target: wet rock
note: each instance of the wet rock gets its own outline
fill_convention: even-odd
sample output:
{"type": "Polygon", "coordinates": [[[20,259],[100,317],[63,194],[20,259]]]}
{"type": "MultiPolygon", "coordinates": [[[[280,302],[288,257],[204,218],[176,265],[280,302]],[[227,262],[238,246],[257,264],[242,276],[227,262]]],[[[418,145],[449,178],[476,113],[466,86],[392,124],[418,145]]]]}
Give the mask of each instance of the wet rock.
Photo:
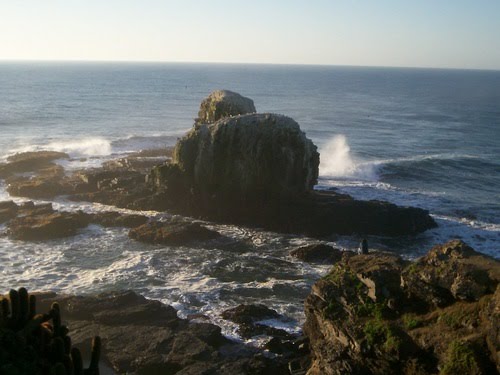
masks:
{"type": "Polygon", "coordinates": [[[66,188],[56,179],[43,177],[35,177],[33,178],[27,178],[17,179],[10,182],[7,188],[8,193],[12,196],[23,197],[34,199],[44,199],[53,198],[60,195],[66,194],[67,192],[66,188]]]}
{"type": "Polygon", "coordinates": [[[249,98],[244,97],[237,93],[227,90],[218,90],[213,92],[201,102],[198,118],[195,121],[196,124],[211,124],[223,118],[228,117],[250,113],[255,113],[256,111],[253,101],[249,98]]]}
{"type": "Polygon", "coordinates": [[[17,173],[31,172],[46,168],[52,167],[54,166],[53,161],[59,159],[67,159],[70,157],[66,153],[51,151],[38,151],[36,152],[30,152],[18,153],[7,158],[7,163],[0,164],[0,178],[5,178],[17,173]]]}
{"type": "Polygon", "coordinates": [[[129,232],[129,237],[142,242],[178,246],[198,241],[205,241],[214,239],[221,236],[218,232],[210,230],[199,223],[195,222],[174,221],[166,222],[151,222],[132,229],[129,232]]]}
{"type": "Polygon", "coordinates": [[[96,213],[91,215],[90,220],[94,223],[101,225],[105,227],[117,227],[134,228],[144,224],[150,219],[146,216],[133,214],[124,214],[117,212],[112,211],[108,212],[104,212],[96,213]]]}
{"type": "Polygon", "coordinates": [[[1,202],[0,203],[0,224],[2,224],[8,221],[13,218],[17,215],[18,207],[13,201],[3,201],[1,202]]]}
{"type": "Polygon", "coordinates": [[[76,235],[78,229],[85,227],[89,224],[89,220],[88,216],[82,212],[73,213],[67,212],[53,212],[55,213],[40,214],[23,216],[19,216],[9,221],[7,225],[7,233],[12,239],[30,241],[46,240],[76,235]]]}
{"type": "Polygon", "coordinates": [[[140,184],[144,183],[144,176],[142,173],[132,170],[111,170],[100,168],[96,168],[78,172],[74,175],[87,185],[87,191],[91,192],[100,190],[124,188],[133,188],[135,184],[140,184]]]}
{"type": "Polygon", "coordinates": [[[326,244],[319,243],[299,247],[290,251],[290,255],[299,259],[306,262],[328,264],[332,264],[338,261],[342,258],[342,251],[326,244]]]}
{"type": "Polygon", "coordinates": [[[499,344],[497,327],[500,322],[498,311],[499,280],[500,262],[475,252],[461,241],[454,241],[434,248],[424,257],[409,264],[394,255],[373,253],[343,257],[326,276],[316,283],[305,303],[306,321],[303,332],[308,336],[313,360],[307,374],[382,374],[395,373],[408,374],[497,373],[500,363],[497,355],[499,344]],[[451,292],[458,278],[466,278],[468,284],[466,295],[451,292]],[[440,293],[444,290],[448,290],[446,304],[439,307],[435,302],[436,289],[440,293]]]}
{"type": "Polygon", "coordinates": [[[208,323],[190,323],[186,320],[178,318],[175,309],[155,301],[148,300],[132,292],[117,292],[84,297],[44,295],[37,296],[40,306],[49,306],[55,299],[60,303],[62,313],[71,329],[72,345],[81,348],[84,357],[89,338],[98,331],[102,341],[101,362],[109,364],[117,374],[229,374],[233,375],[254,373],[259,374],[286,374],[286,361],[279,359],[269,360],[260,355],[259,350],[229,341],[222,335],[219,327],[208,323]]]}
{"type": "Polygon", "coordinates": [[[271,309],[264,305],[260,304],[255,305],[241,304],[236,307],[226,310],[221,314],[222,318],[233,322],[239,324],[250,324],[260,320],[275,319],[280,318],[280,316],[275,310],[271,309]]]}

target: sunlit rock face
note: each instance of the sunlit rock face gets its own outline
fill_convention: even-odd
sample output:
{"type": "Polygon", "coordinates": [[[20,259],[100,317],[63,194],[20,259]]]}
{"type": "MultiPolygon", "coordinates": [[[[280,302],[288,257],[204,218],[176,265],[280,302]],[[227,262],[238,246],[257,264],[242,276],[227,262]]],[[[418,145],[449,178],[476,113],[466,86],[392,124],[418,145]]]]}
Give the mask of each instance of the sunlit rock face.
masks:
{"type": "Polygon", "coordinates": [[[308,139],[294,120],[286,116],[271,114],[249,114],[220,120],[212,125],[201,125],[194,128],[178,142],[174,150],[173,163],[177,164],[188,180],[189,185],[202,194],[235,194],[245,197],[266,193],[290,196],[297,195],[310,191],[317,182],[319,161],[319,156],[316,146],[308,139]]]}
{"type": "Polygon", "coordinates": [[[251,113],[255,113],[256,109],[252,100],[237,93],[227,90],[216,90],[201,102],[198,117],[195,121],[196,124],[210,124],[215,122],[222,118],[251,113]]]}

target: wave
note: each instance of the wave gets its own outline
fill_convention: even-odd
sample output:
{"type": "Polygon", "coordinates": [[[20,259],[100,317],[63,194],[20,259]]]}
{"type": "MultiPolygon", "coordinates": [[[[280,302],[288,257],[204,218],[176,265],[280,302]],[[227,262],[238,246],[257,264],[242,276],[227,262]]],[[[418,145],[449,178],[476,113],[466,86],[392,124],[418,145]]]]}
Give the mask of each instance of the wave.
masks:
{"type": "Polygon", "coordinates": [[[351,153],[350,148],[344,135],[337,135],[329,141],[326,144],[320,151],[320,160],[319,173],[321,177],[344,178],[355,178],[372,181],[377,179],[376,166],[371,163],[361,162],[354,157],[351,153]]]}
{"type": "Polygon", "coordinates": [[[112,153],[111,141],[101,137],[90,137],[88,138],[83,138],[80,140],[72,140],[64,141],[62,140],[50,142],[46,144],[33,144],[21,146],[20,147],[9,150],[9,154],[13,154],[22,152],[37,151],[43,151],[47,150],[65,152],[74,158],[83,157],[87,157],[106,156],[112,153]]]}

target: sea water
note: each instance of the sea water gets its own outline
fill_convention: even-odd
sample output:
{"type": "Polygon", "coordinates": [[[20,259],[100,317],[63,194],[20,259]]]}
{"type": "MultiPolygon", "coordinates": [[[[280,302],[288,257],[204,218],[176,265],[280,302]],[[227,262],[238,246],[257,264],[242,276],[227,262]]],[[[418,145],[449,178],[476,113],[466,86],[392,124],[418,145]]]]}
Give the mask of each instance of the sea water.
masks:
{"type": "MultiPolygon", "coordinates": [[[[2,62],[0,66],[0,161],[17,152],[40,150],[66,151],[73,159],[63,165],[68,169],[95,167],[105,161],[138,150],[172,146],[192,125],[202,99],[215,89],[230,89],[253,99],[258,111],[284,114],[293,118],[318,147],[321,155],[320,174],[317,189],[331,189],[350,194],[358,199],[374,199],[427,209],[440,226],[419,235],[395,238],[368,236],[371,249],[395,252],[408,259],[420,256],[434,245],[459,237],[477,250],[500,258],[500,71],[484,71],[308,66],[208,64],[58,63],[2,62]]],[[[130,289],[176,306],[182,316],[200,312],[222,326],[226,334],[235,337],[235,327],[219,318],[220,311],[242,303],[264,303],[285,315],[285,320],[273,324],[297,332],[303,319],[303,302],[313,282],[326,272],[329,267],[306,264],[289,257],[289,249],[315,241],[309,238],[274,233],[244,227],[207,224],[225,235],[224,240],[193,247],[174,247],[141,244],[128,239],[126,229],[90,226],[74,237],[44,242],[29,243],[0,238],[0,290],[23,286],[31,289],[83,294],[116,289],[130,289]]],[[[53,202],[57,209],[93,211],[114,209],[103,205],[71,202],[59,198],[53,202]]],[[[353,236],[331,236],[325,240],[342,249],[356,249],[362,237],[361,233],[353,236]]],[[[11,199],[0,182],[0,200],[11,199]]],[[[161,219],[169,213],[145,212],[149,216],[161,219]]]]}

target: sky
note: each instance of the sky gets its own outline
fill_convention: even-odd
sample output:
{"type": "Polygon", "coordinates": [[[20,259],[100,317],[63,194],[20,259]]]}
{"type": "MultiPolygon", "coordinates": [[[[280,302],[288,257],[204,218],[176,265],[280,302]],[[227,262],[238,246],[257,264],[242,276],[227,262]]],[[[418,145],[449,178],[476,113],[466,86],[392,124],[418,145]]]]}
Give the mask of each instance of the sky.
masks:
{"type": "Polygon", "coordinates": [[[204,62],[386,66],[485,69],[500,69],[500,0],[196,0],[0,0],[0,60],[72,60],[204,62]]]}

